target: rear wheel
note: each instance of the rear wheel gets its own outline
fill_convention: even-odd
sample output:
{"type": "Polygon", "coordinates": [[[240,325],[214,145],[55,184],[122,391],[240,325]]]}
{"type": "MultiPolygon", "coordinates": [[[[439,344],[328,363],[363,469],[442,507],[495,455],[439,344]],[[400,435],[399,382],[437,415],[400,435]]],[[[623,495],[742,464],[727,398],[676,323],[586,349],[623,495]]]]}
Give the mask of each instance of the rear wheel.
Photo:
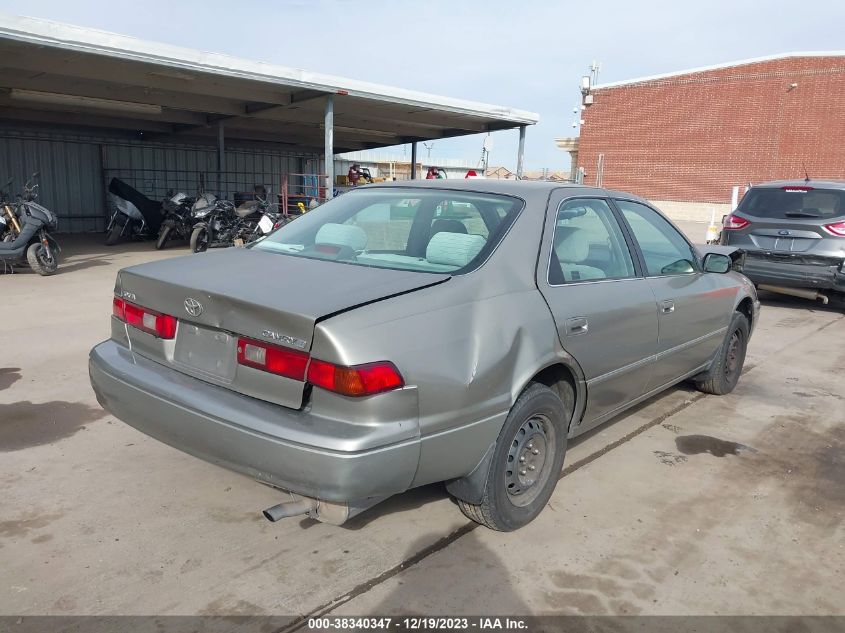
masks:
{"type": "Polygon", "coordinates": [[[510,411],[495,447],[481,502],[475,505],[458,499],[459,507],[468,518],[495,530],[510,531],[520,528],[536,518],[549,500],[559,478],[566,450],[568,417],[563,403],[556,393],[547,386],[532,382],[522,393],[510,411]]]}
{"type": "Polygon", "coordinates": [[[120,222],[116,217],[107,234],[105,241],[105,245],[115,245],[120,240],[125,224],[120,222]]]}
{"type": "Polygon", "coordinates": [[[164,224],[161,228],[155,246],[157,250],[161,250],[165,247],[170,236],[173,227],[169,224],[164,224]]]}
{"type": "Polygon", "coordinates": [[[26,255],[29,266],[40,275],[45,276],[51,275],[56,272],[58,265],[58,257],[56,253],[51,250],[50,252],[40,243],[34,243],[27,248],[26,255]]]}
{"type": "Polygon", "coordinates": [[[744,364],[749,336],[749,324],[745,315],[736,312],[733,316],[725,339],[719,349],[711,367],[707,372],[695,378],[695,385],[700,391],[711,394],[722,395],[729,393],[735,388],[741,374],[744,364]]]}
{"type": "Polygon", "coordinates": [[[193,229],[190,239],[190,248],[193,253],[205,252],[208,248],[210,240],[210,236],[208,228],[205,226],[198,226],[193,229]]]}

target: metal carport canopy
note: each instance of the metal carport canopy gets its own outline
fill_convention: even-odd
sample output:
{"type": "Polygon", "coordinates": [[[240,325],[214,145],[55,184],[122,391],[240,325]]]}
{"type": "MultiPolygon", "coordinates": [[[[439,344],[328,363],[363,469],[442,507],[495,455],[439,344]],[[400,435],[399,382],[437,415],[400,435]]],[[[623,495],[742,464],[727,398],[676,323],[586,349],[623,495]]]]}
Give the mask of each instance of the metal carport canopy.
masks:
{"type": "Polygon", "coordinates": [[[71,125],[142,132],[145,139],[217,141],[222,125],[227,143],[241,140],[280,143],[302,151],[337,153],[518,127],[524,137],[524,127],[540,120],[536,114],[510,108],[454,99],[218,54],[198,51],[66,24],[0,13],[0,118],[33,123],[71,125]],[[334,125],[325,128],[332,102],[334,125]]]}

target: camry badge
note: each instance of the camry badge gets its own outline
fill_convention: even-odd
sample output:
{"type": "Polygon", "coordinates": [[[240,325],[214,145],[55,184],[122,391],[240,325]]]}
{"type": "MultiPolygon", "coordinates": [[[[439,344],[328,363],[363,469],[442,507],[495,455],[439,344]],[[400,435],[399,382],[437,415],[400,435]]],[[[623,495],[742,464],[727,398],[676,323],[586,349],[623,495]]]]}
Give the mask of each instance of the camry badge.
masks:
{"type": "Polygon", "coordinates": [[[185,300],[184,305],[186,312],[190,315],[194,317],[198,317],[203,311],[203,307],[201,303],[195,299],[190,297],[185,300]]]}

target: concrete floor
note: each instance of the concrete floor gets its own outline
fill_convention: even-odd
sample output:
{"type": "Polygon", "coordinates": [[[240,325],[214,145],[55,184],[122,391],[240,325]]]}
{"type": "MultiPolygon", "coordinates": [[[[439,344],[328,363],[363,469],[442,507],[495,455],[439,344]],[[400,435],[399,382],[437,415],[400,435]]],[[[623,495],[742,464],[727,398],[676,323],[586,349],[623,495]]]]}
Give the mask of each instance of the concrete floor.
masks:
{"type": "MultiPolygon", "coordinates": [[[[27,271],[0,279],[0,614],[282,614],[341,613],[845,614],[845,528],[845,387],[845,315],[801,300],[768,297],[748,354],[747,371],[733,395],[705,397],[685,387],[672,390],[571,444],[562,479],[547,509],[535,522],[517,533],[496,533],[470,524],[438,485],[396,496],[339,528],[295,518],[270,525],[259,512],[281,498],[276,491],[183,454],[146,437],[101,411],[88,384],[86,357],[90,347],[107,336],[114,275],[121,266],[185,253],[183,247],[157,253],[149,242],[109,249],[78,238],[64,240],[67,256],[59,275],[43,279],[27,271]]],[[[705,225],[682,226],[699,242],[705,225]]]]}

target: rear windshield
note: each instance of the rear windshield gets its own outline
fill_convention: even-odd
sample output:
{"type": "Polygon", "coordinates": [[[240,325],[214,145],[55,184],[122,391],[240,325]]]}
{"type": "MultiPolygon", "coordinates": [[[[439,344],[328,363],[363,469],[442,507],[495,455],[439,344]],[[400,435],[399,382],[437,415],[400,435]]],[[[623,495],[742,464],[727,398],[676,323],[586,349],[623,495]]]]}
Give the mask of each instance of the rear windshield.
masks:
{"type": "Polygon", "coordinates": [[[523,206],[523,201],[512,197],[459,191],[389,187],[353,190],[341,195],[289,223],[256,244],[253,248],[294,256],[367,266],[411,271],[461,273],[472,271],[483,262],[501,239],[523,206]]]}
{"type": "Polygon", "coordinates": [[[808,186],[787,186],[779,188],[753,188],[748,191],[737,208],[738,211],[757,217],[766,218],[830,218],[845,214],[845,190],[835,190],[818,189],[808,186]]]}

